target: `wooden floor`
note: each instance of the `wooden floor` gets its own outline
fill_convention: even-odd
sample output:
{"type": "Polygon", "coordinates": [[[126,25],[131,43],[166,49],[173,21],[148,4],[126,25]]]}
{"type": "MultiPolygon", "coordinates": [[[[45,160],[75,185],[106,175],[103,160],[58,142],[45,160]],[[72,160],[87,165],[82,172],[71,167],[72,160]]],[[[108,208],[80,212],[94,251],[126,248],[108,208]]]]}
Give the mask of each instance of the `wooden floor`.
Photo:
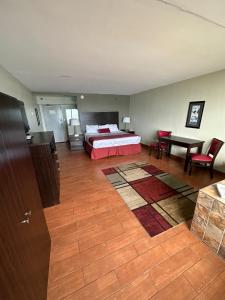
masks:
{"type": "MultiPolygon", "coordinates": [[[[183,173],[183,165],[181,161],[165,157],[161,160],[149,157],[145,149],[138,155],[108,158],[97,161],[91,161],[83,151],[70,152],[65,144],[59,144],[57,148],[59,153],[61,173],[61,204],[52,208],[44,209],[52,241],[48,296],[49,300],[68,299],[136,299],[180,299],[225,299],[225,262],[216,256],[190,233],[186,224],[181,224],[153,238],[149,236],[102,173],[101,169],[125,163],[140,161],[146,161],[169,173],[173,174],[194,187],[202,187],[212,183],[206,170],[193,170],[193,175],[189,176],[183,173]]],[[[224,175],[216,174],[214,181],[224,180],[224,175]]]]}

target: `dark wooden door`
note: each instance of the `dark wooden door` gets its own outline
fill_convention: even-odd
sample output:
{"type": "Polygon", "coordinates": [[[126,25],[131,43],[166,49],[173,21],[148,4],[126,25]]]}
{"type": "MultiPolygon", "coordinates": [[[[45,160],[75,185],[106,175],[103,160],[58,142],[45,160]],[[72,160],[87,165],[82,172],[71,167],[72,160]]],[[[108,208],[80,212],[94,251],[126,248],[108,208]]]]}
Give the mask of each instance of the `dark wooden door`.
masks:
{"type": "Polygon", "coordinates": [[[47,289],[48,271],[50,248],[50,240],[48,231],[42,209],[41,202],[29,149],[26,143],[24,129],[18,102],[14,99],[5,95],[0,94],[0,299],[43,300],[47,298],[47,289]]]}

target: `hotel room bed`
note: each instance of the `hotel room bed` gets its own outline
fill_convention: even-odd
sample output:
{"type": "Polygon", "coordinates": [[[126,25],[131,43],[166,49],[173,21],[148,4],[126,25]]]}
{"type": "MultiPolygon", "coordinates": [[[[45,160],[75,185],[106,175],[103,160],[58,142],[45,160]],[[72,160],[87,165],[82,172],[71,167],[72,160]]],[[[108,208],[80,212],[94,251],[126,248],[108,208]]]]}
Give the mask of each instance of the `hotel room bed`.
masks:
{"type": "Polygon", "coordinates": [[[137,135],[131,134],[121,131],[109,133],[85,133],[85,149],[91,158],[92,159],[98,159],[111,156],[126,155],[140,153],[141,149],[140,143],[141,137],[137,135]]]}
{"type": "Polygon", "coordinates": [[[119,112],[81,112],[80,114],[81,128],[82,132],[85,132],[85,151],[89,154],[90,158],[94,160],[112,156],[124,155],[135,154],[141,152],[141,147],[140,143],[141,137],[137,135],[127,133],[118,129],[119,119],[119,112]],[[110,127],[110,133],[100,133],[98,129],[105,129],[110,127]]]}

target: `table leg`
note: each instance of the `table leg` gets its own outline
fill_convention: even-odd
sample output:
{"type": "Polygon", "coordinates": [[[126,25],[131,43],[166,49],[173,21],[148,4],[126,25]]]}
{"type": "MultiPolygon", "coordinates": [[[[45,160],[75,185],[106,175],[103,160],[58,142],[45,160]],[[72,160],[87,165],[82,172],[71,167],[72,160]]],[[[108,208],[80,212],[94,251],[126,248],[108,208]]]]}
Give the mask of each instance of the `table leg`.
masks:
{"type": "Polygon", "coordinates": [[[202,153],[203,143],[201,143],[198,147],[198,154],[201,154],[202,153]]]}
{"type": "Polygon", "coordinates": [[[161,147],[160,142],[159,140],[158,146],[157,155],[157,159],[160,159],[161,153],[161,147]]]}
{"type": "Polygon", "coordinates": [[[170,156],[171,154],[171,150],[172,144],[169,144],[168,146],[168,150],[167,155],[170,156]]]}
{"type": "Polygon", "coordinates": [[[186,172],[188,168],[188,165],[190,153],[190,147],[187,148],[185,163],[184,167],[184,171],[186,172]]]}

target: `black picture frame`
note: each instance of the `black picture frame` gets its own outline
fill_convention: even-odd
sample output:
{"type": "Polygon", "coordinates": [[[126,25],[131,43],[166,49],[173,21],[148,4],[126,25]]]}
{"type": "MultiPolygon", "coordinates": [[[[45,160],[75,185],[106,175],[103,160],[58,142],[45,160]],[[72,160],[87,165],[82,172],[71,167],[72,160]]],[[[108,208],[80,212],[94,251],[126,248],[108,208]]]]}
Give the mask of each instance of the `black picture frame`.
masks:
{"type": "Polygon", "coordinates": [[[189,105],[187,117],[186,122],[186,127],[199,129],[201,124],[202,116],[204,108],[205,102],[206,101],[193,101],[195,102],[190,102],[189,105]]]}

